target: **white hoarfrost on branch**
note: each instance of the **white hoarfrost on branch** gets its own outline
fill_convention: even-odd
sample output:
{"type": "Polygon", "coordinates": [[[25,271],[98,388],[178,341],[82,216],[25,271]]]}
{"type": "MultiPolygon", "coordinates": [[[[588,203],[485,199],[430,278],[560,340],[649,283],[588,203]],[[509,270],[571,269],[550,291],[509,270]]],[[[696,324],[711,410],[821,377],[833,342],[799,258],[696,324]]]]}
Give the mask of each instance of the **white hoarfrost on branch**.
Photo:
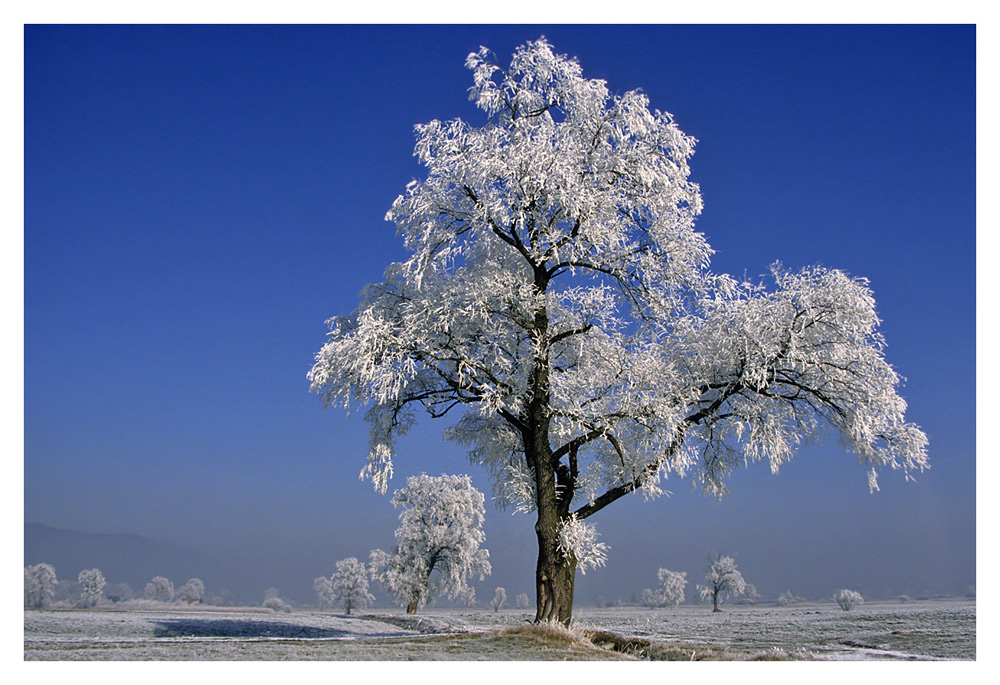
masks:
{"type": "Polygon", "coordinates": [[[396,444],[422,411],[434,418],[461,411],[447,437],[469,447],[469,459],[491,472],[497,502],[516,511],[534,512],[538,519],[537,620],[570,621],[574,560],[559,553],[557,537],[571,515],[581,521],[633,491],[656,497],[668,475],[694,478],[708,494],[724,495],[726,476],[740,464],[765,460],[774,472],[792,456],[796,446],[833,428],[867,470],[872,491],[879,468],[900,468],[906,476],[927,466],[926,436],[904,418],[906,404],[896,391],[901,378],[886,361],[875,303],[866,280],[819,266],[791,272],[775,265],[768,284],[747,282],[709,271],[710,246],[693,225],[703,206],[699,186],[688,179],[695,141],[637,90],[614,96],[602,80],[585,79],[577,61],[557,54],[544,39],[521,45],[505,69],[483,48],[466,59],[473,74],[472,100],[483,113],[479,126],[457,119],[416,126],[415,156],[426,169],[425,178],[410,183],[385,216],[396,225],[409,257],[386,268],[384,281],[365,288],[357,312],[329,320],[330,334],[307,377],[326,405],[367,408],[371,447],[362,475],[384,493],[392,473],[396,444]]]}
{"type": "Polygon", "coordinates": [[[336,571],[332,577],[332,590],[334,598],[342,603],[347,615],[350,615],[353,609],[364,609],[376,598],[368,592],[368,572],[364,564],[354,557],[349,558],[336,562],[336,571]]]}
{"type": "Polygon", "coordinates": [[[558,540],[558,548],[562,555],[576,560],[578,569],[585,575],[587,568],[593,568],[604,566],[606,562],[608,545],[597,542],[597,533],[595,528],[578,519],[575,515],[571,515],[563,521],[559,531],[558,540]]]}
{"type": "Polygon", "coordinates": [[[488,550],[479,548],[484,538],[482,527],[485,515],[483,494],[473,487],[469,476],[445,475],[435,477],[422,475],[408,478],[406,486],[395,493],[392,502],[400,510],[400,525],[395,534],[397,544],[391,554],[376,548],[370,554],[371,576],[380,583],[393,599],[413,613],[435,596],[443,596],[471,603],[476,595],[468,580],[477,574],[481,581],[491,572],[488,550]]]}

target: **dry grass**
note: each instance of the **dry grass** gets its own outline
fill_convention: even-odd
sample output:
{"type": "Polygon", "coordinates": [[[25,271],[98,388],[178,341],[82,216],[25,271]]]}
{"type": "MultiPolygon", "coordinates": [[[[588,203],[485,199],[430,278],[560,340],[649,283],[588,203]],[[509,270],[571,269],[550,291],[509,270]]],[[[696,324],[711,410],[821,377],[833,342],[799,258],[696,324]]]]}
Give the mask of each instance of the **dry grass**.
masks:
{"type": "Polygon", "coordinates": [[[568,628],[557,622],[548,623],[526,624],[502,629],[492,634],[492,638],[501,642],[517,644],[520,649],[534,651],[546,658],[565,659],[579,658],[586,659],[626,659],[633,655],[616,650],[608,650],[602,645],[595,644],[586,633],[568,628]]]}

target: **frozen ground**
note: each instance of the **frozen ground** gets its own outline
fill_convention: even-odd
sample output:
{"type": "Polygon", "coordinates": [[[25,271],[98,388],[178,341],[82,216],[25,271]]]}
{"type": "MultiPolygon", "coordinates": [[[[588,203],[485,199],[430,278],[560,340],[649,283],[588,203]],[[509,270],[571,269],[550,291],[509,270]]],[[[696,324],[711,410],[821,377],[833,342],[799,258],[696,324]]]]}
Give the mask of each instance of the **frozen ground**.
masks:
{"type": "MultiPolygon", "coordinates": [[[[791,606],[729,606],[717,615],[704,606],[682,606],[675,609],[614,608],[608,609],[578,608],[574,628],[580,640],[558,635],[551,639],[502,629],[525,626],[531,617],[526,610],[430,609],[415,618],[391,611],[375,611],[352,617],[324,612],[273,613],[265,610],[73,610],[24,612],[24,660],[480,660],[683,658],[712,659],[784,658],[833,660],[976,659],[976,607],[972,600],[930,600],[905,603],[867,603],[845,613],[833,604],[807,604],[791,606]],[[603,631],[631,640],[629,654],[594,645],[581,635],[603,631]]],[[[607,647],[612,640],[606,636],[594,641],[607,647]]]]}

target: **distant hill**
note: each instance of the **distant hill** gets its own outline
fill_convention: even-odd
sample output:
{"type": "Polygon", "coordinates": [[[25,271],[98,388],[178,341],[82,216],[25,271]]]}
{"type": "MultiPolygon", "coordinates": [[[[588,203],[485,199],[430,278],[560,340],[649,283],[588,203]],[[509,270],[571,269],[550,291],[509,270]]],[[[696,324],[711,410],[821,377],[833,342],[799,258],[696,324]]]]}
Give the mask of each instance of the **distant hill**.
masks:
{"type": "Polygon", "coordinates": [[[47,563],[53,565],[59,580],[74,580],[81,569],[99,568],[109,584],[126,582],[138,596],[150,579],[158,575],[167,577],[177,586],[194,577],[202,578],[210,592],[218,592],[222,577],[220,563],[203,552],[135,535],[91,533],[60,529],[34,523],[26,523],[24,529],[24,565],[47,563]]]}

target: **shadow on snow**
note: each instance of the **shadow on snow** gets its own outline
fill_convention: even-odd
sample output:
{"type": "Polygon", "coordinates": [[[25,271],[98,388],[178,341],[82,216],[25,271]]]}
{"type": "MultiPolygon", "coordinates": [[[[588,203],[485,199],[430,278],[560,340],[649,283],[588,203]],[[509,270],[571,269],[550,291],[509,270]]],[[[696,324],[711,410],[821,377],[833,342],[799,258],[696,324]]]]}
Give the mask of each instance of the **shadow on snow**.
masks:
{"type": "MultiPolygon", "coordinates": [[[[358,634],[346,630],[308,626],[284,622],[249,620],[211,619],[185,619],[164,619],[155,621],[156,627],[154,633],[155,637],[206,637],[277,638],[339,638],[358,637],[358,634]]],[[[387,632],[383,634],[367,635],[365,637],[381,637],[399,634],[387,632]]]]}

